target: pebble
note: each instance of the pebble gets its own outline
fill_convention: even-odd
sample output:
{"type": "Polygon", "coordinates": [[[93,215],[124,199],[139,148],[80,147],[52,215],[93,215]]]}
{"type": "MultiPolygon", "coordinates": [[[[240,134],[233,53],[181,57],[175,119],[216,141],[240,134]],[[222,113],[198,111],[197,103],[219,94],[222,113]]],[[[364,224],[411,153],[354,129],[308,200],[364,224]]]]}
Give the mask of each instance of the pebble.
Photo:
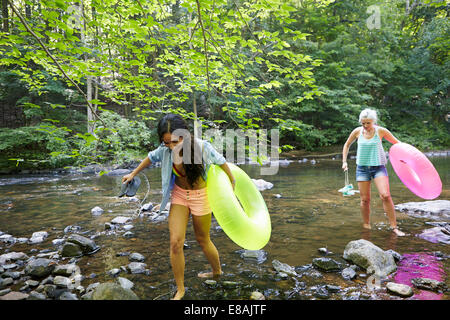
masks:
{"type": "Polygon", "coordinates": [[[95,216],[97,216],[101,215],[104,211],[101,207],[97,206],[91,209],[91,214],[95,216]]]}

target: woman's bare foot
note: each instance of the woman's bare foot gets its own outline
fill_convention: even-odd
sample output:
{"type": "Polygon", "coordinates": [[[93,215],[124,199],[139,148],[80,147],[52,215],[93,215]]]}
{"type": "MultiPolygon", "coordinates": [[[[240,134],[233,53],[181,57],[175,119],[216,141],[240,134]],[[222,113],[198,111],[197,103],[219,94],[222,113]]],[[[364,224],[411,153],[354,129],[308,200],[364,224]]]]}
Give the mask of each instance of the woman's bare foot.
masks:
{"type": "Polygon", "coordinates": [[[201,278],[212,278],[217,277],[223,274],[223,273],[221,270],[220,273],[207,272],[199,273],[198,272],[198,277],[201,278]]]}
{"type": "Polygon", "coordinates": [[[394,233],[398,236],[405,236],[406,234],[398,229],[397,227],[393,227],[395,228],[391,228],[394,233]]]}
{"type": "Polygon", "coordinates": [[[184,297],[185,293],[185,289],[183,288],[182,290],[178,290],[175,295],[171,300],[180,300],[184,297]]]}
{"type": "Polygon", "coordinates": [[[368,229],[370,230],[371,228],[370,224],[363,224],[363,228],[368,229]]]}

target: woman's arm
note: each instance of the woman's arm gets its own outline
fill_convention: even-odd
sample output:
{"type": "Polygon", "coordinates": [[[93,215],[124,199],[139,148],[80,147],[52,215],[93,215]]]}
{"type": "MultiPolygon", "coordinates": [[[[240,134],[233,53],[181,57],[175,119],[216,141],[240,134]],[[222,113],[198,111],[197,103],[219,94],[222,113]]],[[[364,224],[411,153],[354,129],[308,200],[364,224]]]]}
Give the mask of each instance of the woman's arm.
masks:
{"type": "Polygon", "coordinates": [[[343,147],[342,155],[342,159],[343,165],[342,163],[342,168],[344,171],[348,170],[347,159],[349,149],[352,143],[356,140],[360,130],[359,126],[358,128],[354,129],[349,136],[343,147]]]}
{"type": "Polygon", "coordinates": [[[379,127],[379,135],[381,140],[384,138],[388,141],[394,144],[401,142],[396,138],[393,135],[388,129],[379,127]]]}
{"type": "Polygon", "coordinates": [[[139,164],[140,165],[136,168],[130,173],[122,177],[122,183],[128,183],[141,171],[151,165],[151,162],[148,156],[139,164]]]}
{"type": "Polygon", "coordinates": [[[235,182],[236,182],[234,177],[227,163],[225,163],[219,166],[225,171],[225,172],[228,176],[232,185],[234,191],[235,186],[235,182]]]}

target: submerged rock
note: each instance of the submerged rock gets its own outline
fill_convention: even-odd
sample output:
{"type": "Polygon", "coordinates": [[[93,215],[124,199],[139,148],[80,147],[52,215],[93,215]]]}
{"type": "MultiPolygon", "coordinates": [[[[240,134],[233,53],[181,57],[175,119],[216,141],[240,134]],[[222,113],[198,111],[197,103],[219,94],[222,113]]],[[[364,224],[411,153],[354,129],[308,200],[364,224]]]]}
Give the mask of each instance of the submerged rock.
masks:
{"type": "Polygon", "coordinates": [[[139,298],[134,292],[129,289],[125,289],[120,285],[116,283],[102,283],[97,286],[92,294],[91,300],[139,300],[139,298]]]}
{"type": "Polygon", "coordinates": [[[91,209],[91,214],[95,216],[97,216],[101,215],[104,211],[101,207],[97,206],[91,209]]]}
{"type": "Polygon", "coordinates": [[[260,264],[266,261],[267,257],[267,252],[263,250],[249,250],[244,249],[236,251],[242,259],[249,261],[253,261],[257,263],[258,264],[260,264]]]}
{"type": "Polygon", "coordinates": [[[252,180],[259,191],[262,191],[267,190],[273,188],[274,185],[273,184],[262,179],[252,179],[252,180]]]}
{"type": "Polygon", "coordinates": [[[272,263],[272,264],[274,268],[278,273],[282,273],[293,276],[297,276],[297,274],[294,267],[291,266],[287,264],[281,262],[277,260],[273,260],[272,263]]]}
{"type": "Polygon", "coordinates": [[[362,239],[358,240],[352,241],[346,245],[343,256],[347,260],[351,261],[358,266],[367,270],[367,272],[372,272],[381,277],[385,277],[397,269],[393,256],[380,248],[369,241],[362,239]]]}
{"type": "Polygon", "coordinates": [[[312,262],[313,266],[323,271],[328,272],[338,271],[341,270],[341,264],[336,261],[330,258],[320,257],[322,258],[314,258],[312,262]]]}
{"type": "Polygon", "coordinates": [[[439,243],[450,244],[450,236],[448,233],[449,231],[444,227],[437,226],[437,227],[432,228],[424,230],[421,234],[417,235],[418,237],[433,243],[439,243]]]}
{"type": "Polygon", "coordinates": [[[437,292],[444,292],[448,289],[447,288],[444,282],[441,282],[437,280],[426,278],[415,278],[411,279],[411,282],[416,288],[421,289],[437,292]]]}

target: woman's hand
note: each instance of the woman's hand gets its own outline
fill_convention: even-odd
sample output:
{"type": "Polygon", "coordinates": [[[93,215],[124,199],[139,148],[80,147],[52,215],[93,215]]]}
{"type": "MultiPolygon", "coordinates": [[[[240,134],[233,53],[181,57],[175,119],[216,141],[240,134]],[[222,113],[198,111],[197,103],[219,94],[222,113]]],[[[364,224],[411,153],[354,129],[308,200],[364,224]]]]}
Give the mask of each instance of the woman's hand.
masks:
{"type": "Polygon", "coordinates": [[[130,174],[128,174],[124,176],[123,176],[122,180],[122,184],[127,183],[127,184],[133,180],[134,176],[131,172],[130,174]]]}
{"type": "Polygon", "coordinates": [[[342,165],[342,167],[343,171],[347,171],[348,169],[348,165],[346,161],[344,161],[342,165]]]}

